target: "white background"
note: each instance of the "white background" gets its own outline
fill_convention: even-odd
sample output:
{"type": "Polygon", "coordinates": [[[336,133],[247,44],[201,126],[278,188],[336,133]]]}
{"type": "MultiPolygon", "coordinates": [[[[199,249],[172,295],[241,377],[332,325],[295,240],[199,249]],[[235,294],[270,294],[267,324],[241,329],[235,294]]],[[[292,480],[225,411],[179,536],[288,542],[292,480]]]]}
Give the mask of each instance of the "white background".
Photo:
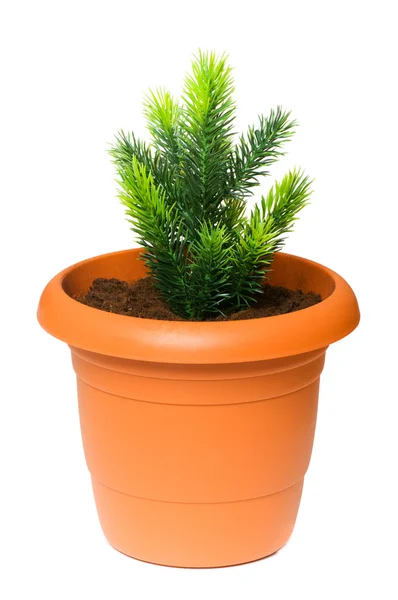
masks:
{"type": "Polygon", "coordinates": [[[5,599],[182,599],[315,599],[398,598],[397,579],[393,572],[397,559],[397,477],[396,294],[397,159],[396,22],[393,16],[394,1],[242,1],[161,2],[4,0],[1,10],[1,163],[1,302],[2,394],[0,427],[1,459],[1,558],[0,596],[5,599]],[[287,546],[271,558],[244,566],[213,570],[184,570],[153,566],[127,558],[110,548],[100,532],[81,446],[74,379],[66,346],[46,335],[37,325],[35,313],[41,290],[52,275],[76,261],[105,252],[131,247],[133,240],[115,196],[113,173],[105,148],[120,127],[142,133],[141,96],[149,86],[166,85],[177,94],[192,53],[199,48],[228,52],[235,69],[240,128],[279,103],[292,110],[301,125],[288,154],[272,173],[277,177],[291,166],[302,165],[316,180],[314,198],[287,244],[287,250],[328,265],[348,280],[358,295],[363,320],[356,332],[329,350],[322,382],[319,417],[314,451],[295,532],[287,546]]]}

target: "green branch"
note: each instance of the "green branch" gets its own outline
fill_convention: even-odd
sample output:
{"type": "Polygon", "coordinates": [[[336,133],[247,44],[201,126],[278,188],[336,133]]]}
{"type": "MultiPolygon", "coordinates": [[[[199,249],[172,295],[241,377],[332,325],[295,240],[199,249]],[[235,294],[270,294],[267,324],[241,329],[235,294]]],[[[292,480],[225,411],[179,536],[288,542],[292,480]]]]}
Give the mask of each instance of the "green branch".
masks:
{"type": "Polygon", "coordinates": [[[186,309],[186,277],[187,273],[185,252],[186,248],[184,224],[175,205],[169,206],[166,202],[166,195],[161,186],[157,187],[151,174],[147,172],[145,165],[139,163],[136,157],[133,157],[132,165],[124,170],[119,181],[120,188],[119,197],[126,209],[126,213],[131,225],[132,231],[137,234],[139,243],[144,247],[143,259],[155,280],[155,284],[163,296],[177,313],[187,316],[186,309]]]}
{"type": "Polygon", "coordinates": [[[251,195],[253,187],[259,185],[258,177],[269,175],[268,167],[278,160],[284,153],[282,149],[283,144],[291,139],[297,122],[290,119],[290,112],[284,112],[281,107],[277,107],[276,111],[272,110],[268,118],[260,116],[258,128],[250,127],[245,137],[241,136],[239,144],[235,147],[232,157],[230,176],[231,193],[235,195],[251,195]]]}

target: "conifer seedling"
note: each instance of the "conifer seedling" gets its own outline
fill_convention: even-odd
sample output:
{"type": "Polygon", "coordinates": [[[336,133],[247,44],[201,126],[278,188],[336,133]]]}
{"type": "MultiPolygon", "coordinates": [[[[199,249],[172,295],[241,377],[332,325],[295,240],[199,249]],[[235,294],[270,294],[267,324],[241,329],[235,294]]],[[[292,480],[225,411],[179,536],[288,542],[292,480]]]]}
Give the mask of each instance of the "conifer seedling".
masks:
{"type": "Polygon", "coordinates": [[[311,192],[309,178],[299,169],[290,171],[246,214],[247,201],[259,184],[259,178],[269,175],[269,167],[284,154],[284,144],[292,138],[296,125],[289,112],[278,107],[266,117],[260,116],[256,125],[249,127],[247,133],[237,137],[234,127],[236,109],[232,71],[225,55],[199,51],[192,61],[192,71],[185,78],[181,100],[176,100],[165,90],[150,91],[144,100],[144,113],[151,138],[150,144],[140,140],[132,133],[119,132],[110,151],[118,174],[119,196],[126,209],[127,216],[143,250],[142,256],[160,294],[176,314],[186,319],[203,320],[245,309],[253,304],[261,293],[275,253],[282,248],[285,235],[290,232],[299,212],[308,202],[311,192]]]}

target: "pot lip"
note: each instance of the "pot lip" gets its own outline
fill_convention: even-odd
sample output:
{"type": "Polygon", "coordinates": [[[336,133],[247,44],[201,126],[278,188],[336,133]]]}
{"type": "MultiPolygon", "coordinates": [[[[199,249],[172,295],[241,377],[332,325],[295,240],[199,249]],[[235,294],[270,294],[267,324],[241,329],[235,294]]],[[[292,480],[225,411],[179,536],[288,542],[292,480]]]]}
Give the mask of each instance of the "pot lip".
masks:
{"type": "Polygon", "coordinates": [[[214,364],[248,362],[280,358],[324,348],[349,334],[359,323],[360,315],[356,297],[348,283],[334,271],[314,261],[283,252],[277,253],[286,259],[298,260],[305,266],[314,267],[333,279],[334,291],[320,303],[296,312],[276,316],[245,320],[210,322],[167,321],[126,316],[109,313],[84,305],[70,297],[63,288],[64,280],[71,271],[96,259],[129,253],[138,258],[141,248],[109,253],[83,260],[63,270],[50,280],[41,296],[37,316],[40,324],[48,333],[74,347],[93,352],[120,358],[151,362],[187,364],[214,364]]]}

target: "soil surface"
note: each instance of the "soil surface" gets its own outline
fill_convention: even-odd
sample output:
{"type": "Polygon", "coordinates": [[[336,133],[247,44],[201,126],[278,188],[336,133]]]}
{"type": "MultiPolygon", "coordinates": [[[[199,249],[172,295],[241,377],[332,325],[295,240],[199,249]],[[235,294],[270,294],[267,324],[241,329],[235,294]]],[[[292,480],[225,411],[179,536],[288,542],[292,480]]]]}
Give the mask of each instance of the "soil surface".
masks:
{"type": "MultiPolygon", "coordinates": [[[[91,307],[113,313],[129,316],[162,320],[180,321],[185,320],[173,313],[166,302],[160,296],[150,276],[131,283],[112,278],[113,279],[96,278],[86,293],[75,296],[76,300],[91,307]]],[[[290,290],[284,287],[272,286],[267,283],[264,287],[264,293],[257,297],[257,302],[250,308],[224,316],[220,315],[210,320],[218,321],[231,320],[241,320],[266,317],[289,313],[307,308],[321,301],[321,297],[313,292],[305,293],[300,290],[290,290]]]]}

